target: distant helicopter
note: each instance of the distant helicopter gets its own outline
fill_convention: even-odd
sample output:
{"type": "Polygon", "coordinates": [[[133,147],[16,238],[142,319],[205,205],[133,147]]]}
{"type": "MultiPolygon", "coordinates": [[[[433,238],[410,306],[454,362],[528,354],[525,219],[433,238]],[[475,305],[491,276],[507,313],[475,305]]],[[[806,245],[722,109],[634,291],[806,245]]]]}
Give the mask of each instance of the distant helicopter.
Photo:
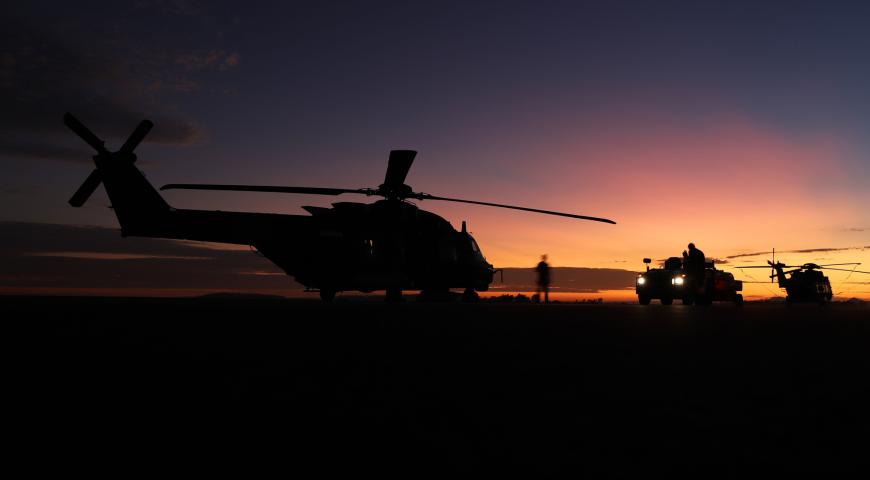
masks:
{"type": "Polygon", "coordinates": [[[463,297],[470,300],[477,297],[476,291],[487,291],[496,270],[486,259],[463,221],[461,231],[456,231],[448,221],[433,213],[422,210],[406,200],[437,200],[497,207],[613,224],[613,220],[523,207],[442,197],[414,191],[404,182],[416,154],[410,150],[391,150],[385,181],[376,188],[357,189],[207,184],[168,184],[160,190],[175,189],[290,193],[334,196],[347,193],[384,197],[371,204],[344,202],[334,203],[332,208],[310,206],[302,207],[311,215],[294,215],[176,209],[169,206],[135,165],[136,155],[132,152],[154,126],[151,121],[143,120],[118,151],[108,152],[103,142],[71,114],[65,113],[64,124],[98,152],[93,158],[96,167],[68,202],[75,207],[81,207],[102,182],[121,226],[121,236],[132,236],[181,239],[250,245],[310,290],[318,290],[323,301],[331,301],[339,291],[386,291],[387,300],[400,300],[403,290],[420,290],[423,295],[440,295],[452,288],[464,289],[463,297]]]}
{"type": "Polygon", "coordinates": [[[735,267],[740,269],[771,268],[771,283],[775,277],[779,287],[786,290],[786,304],[810,302],[824,304],[832,300],[833,294],[829,278],[823,274],[821,270],[832,270],[856,273],[870,274],[870,272],[859,271],[851,269],[835,268],[833,267],[851,265],[856,266],[861,264],[854,262],[820,265],[812,263],[806,263],[800,266],[790,265],[775,261],[775,250],[774,259],[767,261],[769,266],[741,266],[735,267]],[[785,272],[786,267],[792,269],[785,272]]]}

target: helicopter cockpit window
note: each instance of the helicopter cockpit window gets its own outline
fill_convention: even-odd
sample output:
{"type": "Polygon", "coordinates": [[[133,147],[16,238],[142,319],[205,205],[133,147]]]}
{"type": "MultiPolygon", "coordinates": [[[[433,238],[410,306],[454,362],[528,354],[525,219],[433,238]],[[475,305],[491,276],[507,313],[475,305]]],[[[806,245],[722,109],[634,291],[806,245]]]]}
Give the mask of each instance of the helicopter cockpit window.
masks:
{"type": "Polygon", "coordinates": [[[470,242],[472,250],[472,251],[476,253],[480,251],[479,247],[476,242],[473,238],[470,238],[470,242]]]}

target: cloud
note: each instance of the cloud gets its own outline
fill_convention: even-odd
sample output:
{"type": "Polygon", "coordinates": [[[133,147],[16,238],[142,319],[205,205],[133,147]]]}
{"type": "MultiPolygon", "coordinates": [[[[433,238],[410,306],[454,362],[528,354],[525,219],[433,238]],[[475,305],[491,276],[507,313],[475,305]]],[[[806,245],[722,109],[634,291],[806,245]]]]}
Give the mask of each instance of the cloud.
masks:
{"type": "Polygon", "coordinates": [[[74,148],[51,144],[36,142],[25,142],[13,140],[8,140],[4,141],[2,135],[0,135],[0,154],[7,155],[11,157],[26,159],[47,160],[54,160],[92,164],[91,158],[95,152],[82,148],[74,148]]]}
{"type": "Polygon", "coordinates": [[[5,196],[15,196],[25,194],[31,194],[38,191],[39,187],[32,185],[17,185],[13,186],[0,186],[0,195],[5,196]]]}
{"type": "Polygon", "coordinates": [[[192,240],[174,240],[175,243],[179,245],[184,245],[207,250],[220,250],[243,251],[251,251],[251,247],[244,245],[227,244],[192,240]]]}
{"type": "MultiPolygon", "coordinates": [[[[868,249],[870,246],[857,246],[855,247],[829,247],[779,251],[775,252],[778,254],[783,253],[807,253],[830,252],[837,252],[868,249]]],[[[772,252],[770,251],[765,251],[763,252],[759,252],[743,253],[727,256],[726,259],[731,259],[764,256],[770,256],[772,252]]]]}
{"type": "Polygon", "coordinates": [[[41,257],[74,258],[78,259],[101,260],[136,260],[159,259],[186,260],[208,260],[210,257],[194,256],[167,255],[132,253],[116,253],[94,252],[73,252],[65,251],[63,252],[39,252],[24,254],[28,256],[41,257]]]}
{"type": "Polygon", "coordinates": [[[200,51],[184,52],[176,56],[174,63],[183,67],[188,70],[198,70],[211,69],[215,68],[220,70],[224,70],[235,67],[239,64],[240,56],[236,53],[230,53],[223,50],[215,49],[216,50],[200,51]]]}
{"type": "Polygon", "coordinates": [[[150,92],[167,92],[165,91],[188,93],[198,90],[200,87],[199,83],[182,76],[170,78],[157,79],[148,84],[147,89],[150,92]]]}
{"type": "Polygon", "coordinates": [[[247,250],[220,250],[191,243],[147,238],[122,238],[116,229],[97,227],[17,222],[0,222],[0,291],[12,289],[19,293],[28,291],[39,292],[48,289],[83,289],[91,293],[107,293],[137,289],[148,289],[171,295],[173,291],[186,292],[190,289],[271,293],[300,291],[302,287],[267,260],[247,250]]]}
{"type": "Polygon", "coordinates": [[[854,250],[862,250],[869,247],[866,246],[862,247],[856,247],[834,248],[822,248],[804,249],[798,250],[784,251],[784,253],[805,253],[828,252],[836,252],[854,250]]]}
{"type": "Polygon", "coordinates": [[[728,259],[732,259],[748,257],[753,257],[765,255],[769,255],[773,252],[769,251],[765,251],[767,252],[759,252],[743,253],[729,256],[725,257],[728,259]]]}
{"type": "MultiPolygon", "coordinates": [[[[634,288],[638,272],[620,269],[572,267],[553,267],[551,271],[551,289],[563,292],[589,293],[604,290],[617,290],[634,288]]],[[[536,274],[533,268],[503,268],[504,283],[497,274],[492,286],[492,290],[515,291],[534,291],[536,284],[536,274]]]]}
{"type": "MultiPolygon", "coordinates": [[[[165,92],[190,92],[198,89],[198,83],[186,75],[184,66],[173,66],[171,58],[186,58],[191,65],[198,60],[200,67],[221,70],[239,65],[239,54],[216,50],[200,53],[159,52],[107,41],[108,47],[101,49],[98,41],[86,48],[77,48],[75,43],[62,40],[45,29],[46,25],[35,28],[24,19],[12,18],[4,22],[4,27],[0,32],[0,119],[0,155],[13,158],[71,160],[86,152],[91,156],[90,149],[81,147],[62,123],[62,114],[68,110],[78,117],[99,137],[125,139],[142,119],[148,118],[156,124],[146,142],[170,145],[191,145],[204,139],[204,132],[201,126],[180,113],[159,94],[165,92]]],[[[82,44],[95,39],[76,39],[82,44]]]]}

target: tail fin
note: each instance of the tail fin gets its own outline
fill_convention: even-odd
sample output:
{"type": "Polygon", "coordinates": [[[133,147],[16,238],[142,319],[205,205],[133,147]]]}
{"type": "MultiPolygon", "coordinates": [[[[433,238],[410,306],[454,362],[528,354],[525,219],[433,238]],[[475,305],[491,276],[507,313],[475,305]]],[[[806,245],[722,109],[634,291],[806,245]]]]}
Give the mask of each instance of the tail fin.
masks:
{"type": "Polygon", "coordinates": [[[784,289],[787,281],[783,269],[786,265],[780,262],[774,263],[771,261],[766,262],[770,265],[772,270],[775,270],[776,273],[770,275],[771,282],[775,275],[776,279],[777,277],[778,286],[784,289]]]}
{"type": "Polygon", "coordinates": [[[125,235],[145,235],[165,222],[166,215],[172,210],[155,188],[148,182],[143,173],[133,165],[137,158],[133,151],[153,127],[153,123],[147,120],[142,121],[119,150],[115,152],[108,151],[102,141],[70,113],[65,113],[63,122],[80,137],[97,151],[97,155],[93,157],[96,167],[71,198],[68,202],[74,207],[81,207],[102,182],[105,188],[120,224],[125,235]]]}

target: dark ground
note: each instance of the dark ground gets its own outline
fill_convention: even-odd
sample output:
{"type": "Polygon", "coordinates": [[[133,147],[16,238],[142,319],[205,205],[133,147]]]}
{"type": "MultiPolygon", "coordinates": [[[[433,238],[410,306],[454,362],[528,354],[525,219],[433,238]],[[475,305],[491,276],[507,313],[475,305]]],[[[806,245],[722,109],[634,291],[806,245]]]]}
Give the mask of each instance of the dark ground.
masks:
{"type": "Polygon", "coordinates": [[[126,474],[146,470],[162,474],[268,470],[282,475],[305,472],[418,476],[443,473],[592,473],[596,477],[639,477],[665,472],[741,477],[762,473],[843,472],[866,467],[870,398],[870,310],[864,306],[792,307],[781,305],[716,306],[707,308],[618,305],[400,304],[347,300],[330,305],[303,300],[22,298],[0,297],[8,357],[6,380],[7,439],[13,439],[12,455],[35,472],[51,467],[73,472],[126,474]]]}

